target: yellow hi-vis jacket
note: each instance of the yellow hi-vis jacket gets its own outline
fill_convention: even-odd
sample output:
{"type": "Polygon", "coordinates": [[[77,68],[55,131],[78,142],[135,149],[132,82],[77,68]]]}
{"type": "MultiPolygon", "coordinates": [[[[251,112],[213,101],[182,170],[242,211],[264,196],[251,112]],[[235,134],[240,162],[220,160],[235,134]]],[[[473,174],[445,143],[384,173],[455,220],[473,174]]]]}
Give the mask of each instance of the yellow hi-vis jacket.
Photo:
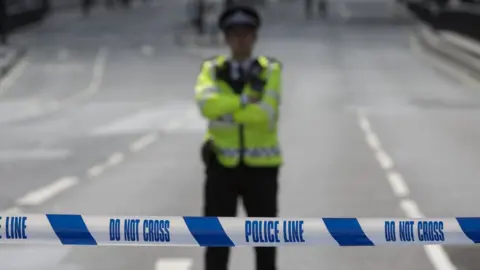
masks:
{"type": "MultiPolygon", "coordinates": [[[[210,60],[205,61],[198,76],[195,91],[195,96],[202,114],[209,122],[206,138],[212,141],[218,161],[226,167],[235,167],[241,163],[253,167],[272,167],[281,166],[282,160],[277,133],[278,120],[281,91],[281,63],[268,57],[258,57],[257,60],[262,68],[261,76],[266,82],[264,90],[260,97],[260,101],[256,103],[243,104],[240,95],[235,93],[232,87],[223,80],[217,77],[217,70],[224,68],[227,60],[226,56],[218,56],[210,60]]],[[[255,98],[256,93],[246,84],[241,93],[255,98]]]]}

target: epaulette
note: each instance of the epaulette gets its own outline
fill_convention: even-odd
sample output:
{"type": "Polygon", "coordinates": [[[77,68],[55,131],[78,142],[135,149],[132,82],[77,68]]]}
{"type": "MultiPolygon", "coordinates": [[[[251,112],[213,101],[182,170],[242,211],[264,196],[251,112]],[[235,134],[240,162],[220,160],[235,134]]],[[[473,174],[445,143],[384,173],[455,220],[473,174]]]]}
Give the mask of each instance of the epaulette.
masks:
{"type": "Polygon", "coordinates": [[[268,60],[268,61],[272,63],[276,63],[279,64],[280,68],[284,67],[283,66],[282,62],[279,60],[277,59],[279,58],[269,56],[265,56],[268,60]]]}
{"type": "MultiPolygon", "coordinates": [[[[216,56],[212,56],[204,59],[202,63],[202,65],[209,61],[215,61],[215,63],[216,66],[219,66],[219,62],[218,64],[216,61],[217,60],[222,57],[224,57],[224,55],[214,55],[216,56]]],[[[221,63],[220,65],[225,61],[220,61],[221,63]]]]}
{"type": "Polygon", "coordinates": [[[204,59],[203,62],[212,61],[210,60],[214,60],[220,55],[215,55],[204,59]]]}
{"type": "Polygon", "coordinates": [[[216,56],[212,56],[204,59],[203,60],[201,64],[201,68],[202,67],[204,66],[206,62],[209,62],[216,59],[218,56],[219,55],[214,55],[216,56]]]}

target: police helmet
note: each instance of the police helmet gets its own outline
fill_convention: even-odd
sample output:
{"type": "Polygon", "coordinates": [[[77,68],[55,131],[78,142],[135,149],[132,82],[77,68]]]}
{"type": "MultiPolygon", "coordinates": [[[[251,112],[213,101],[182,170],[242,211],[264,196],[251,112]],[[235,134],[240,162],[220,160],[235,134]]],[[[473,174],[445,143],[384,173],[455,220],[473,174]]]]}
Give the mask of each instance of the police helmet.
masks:
{"type": "Polygon", "coordinates": [[[257,29],[261,26],[261,19],[259,14],[254,8],[247,6],[234,6],[223,11],[219,18],[218,23],[219,28],[223,31],[225,31],[231,27],[238,26],[248,26],[257,29]]]}

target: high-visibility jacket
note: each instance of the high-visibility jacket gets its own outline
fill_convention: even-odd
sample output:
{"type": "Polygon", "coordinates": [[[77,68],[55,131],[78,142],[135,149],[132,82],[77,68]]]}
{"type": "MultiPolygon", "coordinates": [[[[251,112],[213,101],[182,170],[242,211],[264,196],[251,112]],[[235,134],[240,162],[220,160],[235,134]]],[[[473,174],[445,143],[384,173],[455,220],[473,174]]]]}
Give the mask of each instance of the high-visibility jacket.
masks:
{"type": "MultiPolygon", "coordinates": [[[[209,120],[208,130],[206,136],[213,144],[218,161],[226,167],[234,167],[242,163],[248,166],[255,167],[272,167],[281,165],[282,159],[277,133],[280,100],[281,94],[281,63],[271,58],[262,56],[256,59],[262,68],[261,76],[266,82],[264,90],[259,98],[259,102],[255,103],[243,104],[241,97],[228,83],[217,76],[218,72],[226,67],[227,60],[226,56],[218,56],[203,63],[195,88],[195,96],[202,115],[209,120]]],[[[253,98],[258,92],[253,91],[247,83],[240,92],[253,98]]]]}

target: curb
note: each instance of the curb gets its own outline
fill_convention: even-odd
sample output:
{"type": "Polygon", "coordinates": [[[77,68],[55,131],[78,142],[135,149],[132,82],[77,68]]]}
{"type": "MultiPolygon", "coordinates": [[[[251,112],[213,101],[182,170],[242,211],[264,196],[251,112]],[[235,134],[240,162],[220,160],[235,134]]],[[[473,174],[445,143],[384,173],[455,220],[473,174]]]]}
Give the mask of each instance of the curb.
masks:
{"type": "Polygon", "coordinates": [[[480,59],[480,42],[477,41],[469,37],[465,36],[461,34],[450,31],[446,30],[448,31],[440,31],[439,36],[444,40],[449,43],[468,54],[469,54],[473,57],[480,59]]]}
{"type": "Polygon", "coordinates": [[[428,29],[428,27],[422,27],[421,30],[416,31],[415,35],[421,43],[421,46],[430,51],[430,53],[434,55],[444,61],[450,62],[459,68],[466,75],[480,82],[480,59],[476,59],[466,52],[461,48],[456,46],[452,43],[447,40],[438,32],[428,29]]]}

